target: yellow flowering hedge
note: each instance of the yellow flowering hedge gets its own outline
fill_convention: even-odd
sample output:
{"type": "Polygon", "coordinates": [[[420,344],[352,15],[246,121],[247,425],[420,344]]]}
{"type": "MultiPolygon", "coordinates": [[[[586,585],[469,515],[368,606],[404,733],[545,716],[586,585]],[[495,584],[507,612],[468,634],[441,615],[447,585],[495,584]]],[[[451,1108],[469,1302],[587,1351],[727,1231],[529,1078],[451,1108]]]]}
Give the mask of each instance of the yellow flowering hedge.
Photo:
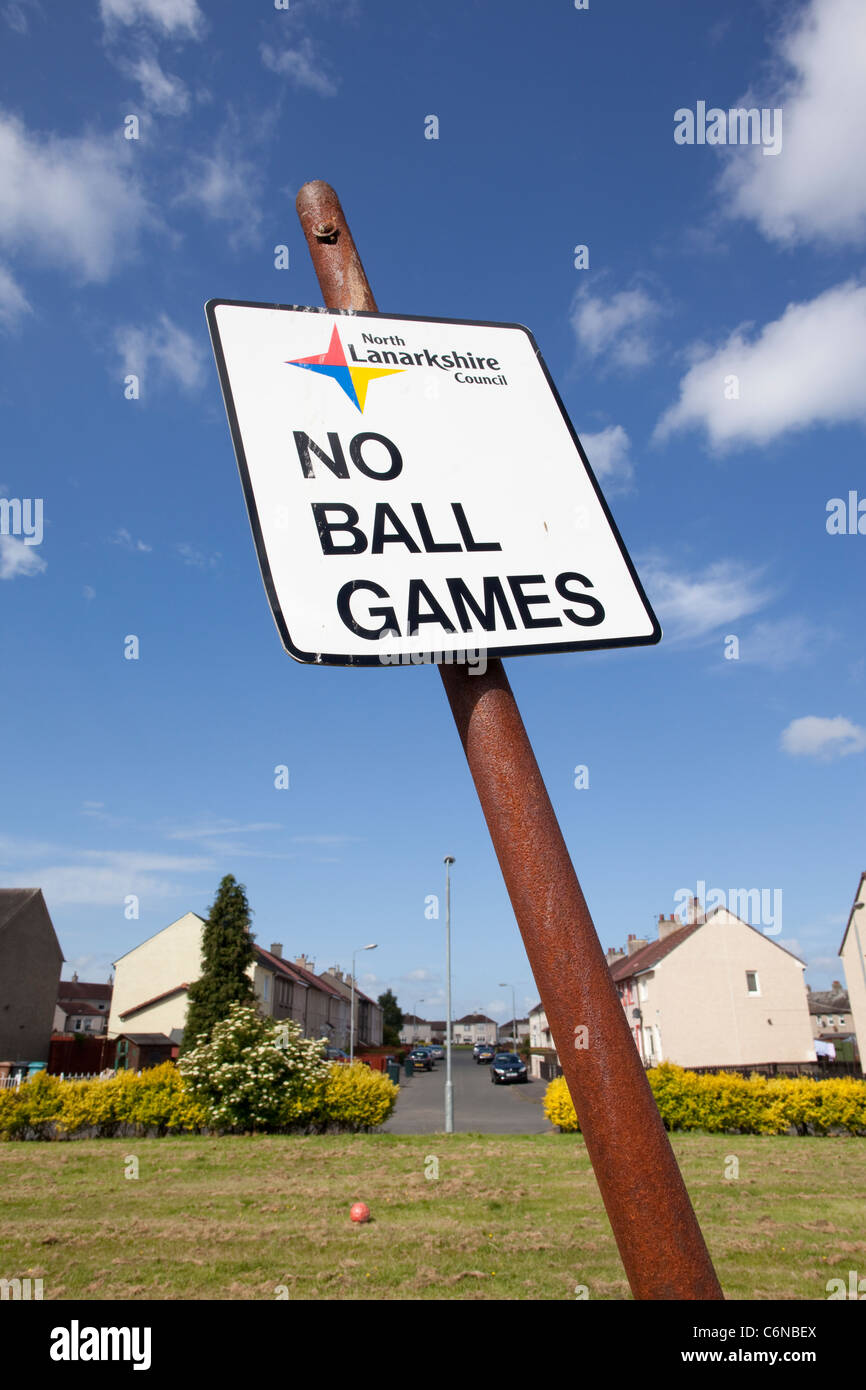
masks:
{"type": "MultiPolygon", "coordinates": [[[[138,1074],[125,1070],[108,1079],[64,1080],[42,1071],[15,1089],[0,1090],[0,1139],[54,1139],[190,1132],[224,1129],[223,1119],[214,1115],[195,1096],[191,1086],[172,1063],[167,1062],[138,1074]]],[[[350,1066],[337,1063],[325,1066],[313,1090],[300,1096],[288,1091],[278,1120],[271,1127],[280,1130],[370,1130],[382,1125],[393,1111],[399,1089],[386,1076],[358,1062],[350,1066]]]]}
{"type": "Polygon", "coordinates": [[[98,1137],[111,1137],[122,1131],[166,1133],[201,1129],[207,1121],[206,1112],[195,1101],[173,1063],[167,1062],[137,1075],[130,1071],[119,1072],[113,1078],[77,1081],[67,1080],[41,1072],[14,1090],[0,1091],[0,1138],[65,1138],[91,1131],[98,1137]]]}
{"type": "Polygon", "coordinates": [[[353,1130],[369,1130],[382,1125],[392,1114],[400,1088],[385,1075],[360,1062],[350,1064],[334,1063],[329,1067],[318,1108],[317,1121],[320,1128],[338,1127],[353,1130]]]}
{"type": "MultiPolygon", "coordinates": [[[[711,1133],[782,1134],[794,1127],[799,1134],[825,1135],[831,1132],[866,1134],[866,1082],[850,1077],[819,1080],[804,1076],[767,1078],[754,1072],[749,1078],[726,1072],[699,1074],[666,1062],[646,1073],[666,1129],[679,1131],[698,1130],[711,1133]]],[[[544,1096],[544,1112],[550,1122],[564,1132],[579,1132],[579,1123],[564,1077],[550,1082],[544,1096]]]]}

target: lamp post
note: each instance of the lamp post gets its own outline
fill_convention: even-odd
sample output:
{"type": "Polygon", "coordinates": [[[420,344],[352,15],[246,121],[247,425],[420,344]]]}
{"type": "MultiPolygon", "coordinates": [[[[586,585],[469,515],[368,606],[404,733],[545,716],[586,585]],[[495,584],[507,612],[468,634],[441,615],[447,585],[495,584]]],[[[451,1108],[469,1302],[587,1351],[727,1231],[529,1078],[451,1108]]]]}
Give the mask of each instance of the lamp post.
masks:
{"type": "Polygon", "coordinates": [[[353,1063],[354,1057],[354,1040],[355,990],[356,956],[361,951],[376,949],[378,943],[373,943],[361,948],[357,948],[352,954],[351,1008],[350,1019],[350,1063],[353,1063]]]}
{"type": "Polygon", "coordinates": [[[446,875],[446,1070],[445,1093],[445,1133],[454,1133],[452,1064],[452,1013],[451,990],[451,949],[450,926],[450,867],[455,861],[452,856],[446,856],[444,860],[446,875]]]}
{"type": "Polygon", "coordinates": [[[518,1050],[517,1021],[516,1016],[515,993],[513,984],[509,985],[508,982],[500,982],[498,988],[510,988],[512,994],[513,1028],[512,1038],[515,1052],[518,1050]]]}

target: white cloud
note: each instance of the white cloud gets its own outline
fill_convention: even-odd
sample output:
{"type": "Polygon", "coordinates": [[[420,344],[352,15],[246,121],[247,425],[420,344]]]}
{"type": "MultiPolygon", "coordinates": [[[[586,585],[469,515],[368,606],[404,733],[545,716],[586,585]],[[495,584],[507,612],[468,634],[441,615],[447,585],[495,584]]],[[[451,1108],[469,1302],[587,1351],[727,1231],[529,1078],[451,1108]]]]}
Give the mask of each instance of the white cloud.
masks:
{"type": "Polygon", "coordinates": [[[129,552],[140,553],[148,553],[152,551],[152,547],[140,540],[135,540],[129,531],[125,528],[118,528],[114,535],[109,540],[110,544],[116,545],[129,552]]]}
{"type": "Polygon", "coordinates": [[[713,561],[700,573],[689,575],[672,570],[664,558],[652,554],[637,566],[649,597],[664,630],[666,643],[700,639],[763,607],[772,597],[770,591],[761,587],[762,570],[750,571],[733,561],[713,561]]]}
{"type": "Polygon", "coordinates": [[[168,838],[174,840],[204,840],[219,836],[281,830],[284,828],[281,823],[264,822],[256,823],[240,823],[224,820],[198,826],[177,828],[168,833],[168,838]]]}
{"type": "Polygon", "coordinates": [[[19,0],[10,0],[10,3],[6,4],[0,12],[7,25],[15,32],[23,35],[29,31],[28,9],[35,9],[39,14],[38,6],[34,6],[31,0],[24,0],[24,4],[19,0]]]}
{"type": "Polygon", "coordinates": [[[638,289],[617,292],[607,300],[584,290],[577,294],[572,310],[571,321],[580,349],[592,358],[607,357],[621,367],[635,367],[645,365],[651,359],[651,342],[649,327],[660,312],[660,307],[643,289],[638,289]]]}
{"type": "Polygon", "coordinates": [[[418,968],[407,973],[399,978],[407,982],[438,982],[440,977],[439,972],[435,972],[425,968],[418,968]]]}
{"type": "Polygon", "coordinates": [[[233,246],[254,241],[262,219],[261,200],[263,183],[260,165],[250,160],[244,153],[236,126],[230,125],[220,134],[213,152],[207,155],[193,154],[184,176],[183,188],[176,200],[177,204],[197,206],[207,216],[232,226],[230,240],[233,246]]]}
{"type": "Polygon", "coordinates": [[[158,382],[173,381],[186,391],[195,390],[203,384],[205,373],[205,353],[201,344],[163,313],[155,323],[145,327],[126,326],[118,329],[115,336],[124,374],[135,374],[144,381],[151,369],[158,382]]]}
{"type": "MultiPolygon", "coordinates": [[[[827,641],[829,635],[825,630],[799,617],[792,617],[757,623],[743,637],[740,644],[739,661],[744,664],[759,665],[775,670],[781,670],[795,665],[813,656],[815,647],[827,641]]],[[[733,666],[734,662],[726,662],[726,666],[733,666]]]]}
{"type": "Polygon", "coordinates": [[[140,86],[145,100],[151,108],[161,114],[170,115],[182,115],[189,109],[190,101],[189,92],[180,78],[164,71],[155,56],[140,56],[137,61],[123,64],[123,68],[140,86]]]}
{"type": "Polygon", "coordinates": [[[43,572],[47,563],[37,554],[36,549],[15,536],[0,534],[0,580],[34,575],[43,572]]]}
{"type": "Polygon", "coordinates": [[[793,720],[783,731],[781,737],[781,748],[791,756],[804,756],[826,761],[866,751],[866,729],[840,715],[833,718],[808,716],[793,720]]]}
{"type": "Polygon", "coordinates": [[[719,188],[726,212],[754,220],[763,234],[771,240],[788,244],[806,240],[858,244],[866,233],[866,88],[866,7],[861,0],[813,0],[798,10],[776,46],[775,61],[781,80],[777,80],[777,95],[770,100],[746,98],[736,105],[781,107],[783,114],[783,146],[778,156],[764,157],[760,146],[733,148],[719,188]]]}
{"type": "Polygon", "coordinates": [[[622,426],[616,424],[596,433],[584,433],[579,436],[590,464],[597,478],[605,483],[608,491],[627,491],[633,481],[634,471],[630,456],[630,442],[628,434],[622,426]]]}
{"type": "Polygon", "coordinates": [[[20,287],[8,270],[0,264],[0,326],[7,328],[13,327],[24,314],[31,311],[31,307],[20,287]]]}
{"type": "Polygon", "coordinates": [[[85,585],[83,589],[83,595],[88,602],[97,596],[95,589],[91,586],[85,585]]]}
{"type": "Polygon", "coordinates": [[[186,34],[193,37],[200,33],[203,22],[203,16],[196,0],[100,0],[100,14],[103,22],[107,27],[116,24],[127,26],[148,25],[158,28],[165,34],[175,36],[186,34]]]}
{"type": "Polygon", "coordinates": [[[679,384],[679,400],[666,411],[656,427],[655,438],[661,441],[677,430],[703,427],[713,448],[766,443],[789,430],[857,421],[866,423],[866,287],[849,280],[802,304],[789,304],[780,318],[768,324],[753,338],[745,326],[733,331],[724,346],[715,350],[696,349],[694,362],[679,384]],[[725,379],[737,376],[739,399],[726,399],[726,391],[735,389],[725,379]]]}
{"type": "Polygon", "coordinates": [[[263,44],[260,50],[262,61],[265,67],[278,74],[286,77],[298,87],[311,90],[322,96],[335,96],[339,83],[326,72],[313,40],[308,36],[299,39],[294,47],[287,47],[279,50],[269,44],[263,44]]]}
{"type": "Polygon", "coordinates": [[[177,551],[186,565],[204,570],[216,568],[221,557],[219,551],[209,554],[197,549],[188,543],[181,543],[176,546],[177,551]]]}
{"type": "Polygon", "coordinates": [[[130,155],[120,134],[115,139],[46,135],[30,132],[16,116],[0,111],[0,243],[13,251],[20,250],[58,268],[70,267],[85,281],[105,282],[118,263],[130,254],[140,229],[152,218],[129,165],[130,155]]]}
{"type": "Polygon", "coordinates": [[[170,876],[215,872],[216,865],[210,858],[169,855],[136,851],[81,850],[40,843],[18,841],[8,837],[0,837],[0,873],[6,887],[40,887],[50,907],[57,903],[80,903],[121,906],[126,895],[135,894],[146,899],[179,897],[189,891],[185,884],[170,876]],[[11,865],[20,866],[22,861],[30,861],[26,870],[11,865]]]}

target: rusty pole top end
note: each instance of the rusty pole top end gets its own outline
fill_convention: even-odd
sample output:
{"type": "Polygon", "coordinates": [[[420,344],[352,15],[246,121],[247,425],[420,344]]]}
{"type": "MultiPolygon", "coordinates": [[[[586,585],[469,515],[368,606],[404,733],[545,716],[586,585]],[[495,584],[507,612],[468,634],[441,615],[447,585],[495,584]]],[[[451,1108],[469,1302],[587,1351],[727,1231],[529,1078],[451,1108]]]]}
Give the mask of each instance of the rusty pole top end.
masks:
{"type": "Polygon", "coordinates": [[[327,307],[334,309],[358,310],[375,312],[377,307],[338,197],[332,187],[324,181],[316,180],[304,184],[297,195],[296,207],[327,307]]]}

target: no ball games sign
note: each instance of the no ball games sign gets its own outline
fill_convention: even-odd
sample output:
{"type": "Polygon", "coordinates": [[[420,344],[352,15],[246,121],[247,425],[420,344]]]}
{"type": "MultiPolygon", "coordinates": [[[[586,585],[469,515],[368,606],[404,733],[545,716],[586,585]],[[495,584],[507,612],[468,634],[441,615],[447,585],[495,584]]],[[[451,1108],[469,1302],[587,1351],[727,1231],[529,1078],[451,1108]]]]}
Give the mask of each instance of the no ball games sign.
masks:
{"type": "Polygon", "coordinates": [[[215,300],[207,304],[208,321],[261,570],[276,623],[286,650],[302,662],[353,665],[394,664],[476,649],[491,657],[654,643],[661,631],[531,333],[520,325],[359,313],[215,300]]]}

